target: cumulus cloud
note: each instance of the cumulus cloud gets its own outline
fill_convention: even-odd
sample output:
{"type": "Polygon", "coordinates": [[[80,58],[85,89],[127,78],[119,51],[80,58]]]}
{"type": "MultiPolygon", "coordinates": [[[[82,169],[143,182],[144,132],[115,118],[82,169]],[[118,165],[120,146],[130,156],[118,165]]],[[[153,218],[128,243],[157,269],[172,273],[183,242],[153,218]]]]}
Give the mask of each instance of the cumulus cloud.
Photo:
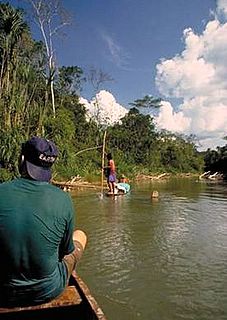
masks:
{"type": "Polygon", "coordinates": [[[175,131],[176,127],[178,132],[185,132],[190,126],[191,119],[184,116],[182,112],[174,112],[174,110],[170,103],[166,101],[162,101],[162,105],[161,105],[159,114],[156,118],[156,121],[157,127],[161,129],[164,128],[169,131],[175,131]]]}
{"type": "Polygon", "coordinates": [[[109,92],[105,90],[101,90],[90,102],[82,97],[80,99],[80,103],[84,105],[87,111],[87,113],[88,119],[92,119],[98,123],[102,125],[110,125],[120,121],[120,119],[124,117],[128,112],[129,111],[118,103],[116,101],[113,95],[109,92]]]}
{"type": "Polygon", "coordinates": [[[164,129],[187,134],[195,133],[200,140],[203,149],[210,147],[212,148],[226,144],[223,138],[226,134],[227,122],[227,23],[218,21],[221,14],[227,17],[227,0],[219,0],[217,3],[217,9],[215,18],[207,23],[204,30],[201,34],[197,34],[190,28],[184,30],[183,37],[185,47],[183,51],[171,59],[164,59],[157,65],[156,84],[160,92],[166,97],[180,98],[183,102],[179,107],[180,111],[174,112],[173,107],[168,103],[164,103],[156,120],[159,127],[164,129]]]}
{"type": "MultiPolygon", "coordinates": [[[[217,0],[217,7],[212,20],[205,25],[203,32],[197,34],[192,28],[188,28],[183,31],[184,50],[170,59],[162,59],[157,66],[156,81],[157,87],[166,100],[169,98],[178,98],[182,103],[176,107],[178,111],[167,101],[162,101],[162,104],[158,114],[153,116],[159,129],[165,129],[173,132],[187,134],[195,134],[200,141],[201,149],[213,148],[227,144],[223,138],[226,134],[227,122],[227,22],[227,0],[217,0]]],[[[102,89],[91,101],[81,98],[81,101],[85,106],[88,112],[88,116],[102,124],[112,124],[119,121],[128,111],[117,102],[111,93],[102,89]]],[[[103,34],[103,38],[107,45],[113,62],[120,67],[124,65],[127,57],[122,49],[109,35],[103,34]]]]}

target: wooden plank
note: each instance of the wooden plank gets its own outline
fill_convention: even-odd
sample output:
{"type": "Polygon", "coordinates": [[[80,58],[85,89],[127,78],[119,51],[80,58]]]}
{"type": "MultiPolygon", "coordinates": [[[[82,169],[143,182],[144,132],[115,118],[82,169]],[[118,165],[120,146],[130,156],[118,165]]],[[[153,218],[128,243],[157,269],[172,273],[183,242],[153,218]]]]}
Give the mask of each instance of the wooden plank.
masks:
{"type": "Polygon", "coordinates": [[[76,273],[75,270],[70,278],[69,285],[60,296],[56,298],[50,302],[39,305],[24,307],[4,308],[0,308],[0,320],[61,320],[65,319],[84,320],[107,320],[102,310],[99,306],[95,299],[91,294],[87,286],[76,273]]]}
{"type": "Polygon", "coordinates": [[[6,308],[0,308],[0,313],[13,312],[23,311],[34,310],[45,309],[75,305],[79,305],[82,301],[82,299],[75,287],[76,286],[68,286],[63,292],[62,294],[50,302],[38,305],[22,307],[6,308]]]}
{"type": "Polygon", "coordinates": [[[79,287],[80,295],[86,297],[86,300],[87,302],[90,306],[97,318],[97,320],[107,320],[102,310],[95,299],[92,295],[88,287],[87,286],[79,276],[74,272],[73,275],[74,279],[76,279],[77,284],[79,287]]]}

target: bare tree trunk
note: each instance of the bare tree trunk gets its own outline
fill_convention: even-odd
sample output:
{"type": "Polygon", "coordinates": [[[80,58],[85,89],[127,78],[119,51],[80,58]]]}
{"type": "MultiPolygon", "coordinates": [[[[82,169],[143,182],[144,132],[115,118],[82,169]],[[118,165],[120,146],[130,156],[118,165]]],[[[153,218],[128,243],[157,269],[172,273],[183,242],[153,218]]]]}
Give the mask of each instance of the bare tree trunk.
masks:
{"type": "Polygon", "coordinates": [[[43,37],[46,50],[47,58],[48,59],[46,76],[47,90],[48,91],[50,90],[51,103],[52,105],[53,116],[55,119],[56,113],[55,99],[54,84],[54,76],[56,69],[54,62],[54,58],[53,37],[58,34],[59,30],[68,23],[65,19],[66,19],[66,13],[61,5],[61,0],[48,0],[50,1],[42,0],[27,0],[32,6],[34,10],[35,14],[36,21],[39,26],[41,33],[43,37]],[[59,18],[56,26],[57,19],[55,18],[59,18]]]}

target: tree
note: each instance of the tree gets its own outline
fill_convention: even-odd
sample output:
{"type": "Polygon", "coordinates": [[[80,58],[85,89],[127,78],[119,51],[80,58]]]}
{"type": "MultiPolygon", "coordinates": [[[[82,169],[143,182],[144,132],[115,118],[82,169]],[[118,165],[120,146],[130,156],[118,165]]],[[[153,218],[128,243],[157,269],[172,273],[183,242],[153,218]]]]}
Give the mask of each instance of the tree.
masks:
{"type": "Polygon", "coordinates": [[[100,69],[97,69],[93,67],[91,67],[88,73],[87,79],[91,84],[94,90],[95,101],[94,103],[96,110],[94,117],[95,122],[97,123],[99,127],[101,127],[100,108],[99,103],[97,98],[97,94],[103,84],[103,83],[111,81],[113,81],[113,79],[109,74],[104,72],[100,69]]]}
{"type": "Polygon", "coordinates": [[[54,85],[54,77],[56,73],[56,60],[55,53],[53,43],[53,39],[58,33],[60,29],[69,24],[68,16],[62,5],[60,0],[48,0],[50,1],[42,0],[27,0],[32,6],[34,13],[36,23],[38,24],[43,38],[46,50],[47,61],[46,78],[47,89],[46,94],[46,99],[45,104],[47,104],[49,95],[48,88],[50,89],[52,106],[53,113],[53,117],[55,118],[56,112],[55,100],[54,85]]]}
{"type": "Polygon", "coordinates": [[[166,131],[162,131],[159,135],[159,142],[157,146],[159,150],[160,154],[160,163],[163,168],[167,171],[186,172],[200,171],[203,170],[203,160],[196,150],[195,144],[189,140],[192,138],[190,137],[174,134],[170,132],[166,131]]]}
{"type": "Polygon", "coordinates": [[[86,80],[83,76],[83,71],[80,67],[76,66],[64,66],[58,69],[58,77],[57,86],[61,93],[64,94],[77,94],[81,91],[81,87],[82,83],[86,80]]]}
{"type": "Polygon", "coordinates": [[[207,171],[216,172],[220,172],[227,176],[227,145],[226,145],[222,147],[217,147],[217,150],[213,150],[209,149],[205,152],[204,156],[205,166],[205,170],[207,171]]]}
{"type": "Polygon", "coordinates": [[[112,128],[110,132],[111,136],[110,142],[111,148],[117,148],[124,151],[125,158],[130,159],[138,164],[142,163],[146,163],[149,158],[151,154],[152,149],[156,140],[156,134],[155,129],[152,118],[150,116],[141,114],[138,109],[132,108],[125,117],[122,118],[120,124],[115,124],[112,128]]]}
{"type": "MultiPolygon", "coordinates": [[[[23,101],[26,101],[26,88],[22,83],[26,73],[28,72],[28,66],[25,68],[24,58],[25,48],[30,38],[29,28],[23,19],[23,11],[12,7],[8,4],[0,4],[0,107],[1,117],[0,119],[1,137],[11,136],[13,129],[15,133],[17,129],[20,132],[21,121],[21,117],[25,115],[21,111],[24,105],[23,101]],[[18,78],[22,80],[20,84],[18,78]]],[[[17,132],[14,137],[18,137],[17,132]]]]}
{"type": "Polygon", "coordinates": [[[131,103],[128,104],[136,108],[153,108],[155,109],[160,108],[161,104],[161,98],[156,98],[150,95],[145,95],[142,99],[138,99],[131,103]]]}
{"type": "Polygon", "coordinates": [[[0,73],[0,99],[3,88],[7,91],[9,90],[10,80],[10,73],[11,69],[15,63],[16,56],[15,51],[17,48],[18,43],[24,33],[28,31],[28,25],[24,22],[23,17],[23,11],[14,8],[8,4],[0,4],[0,68],[1,66],[0,73]]]}

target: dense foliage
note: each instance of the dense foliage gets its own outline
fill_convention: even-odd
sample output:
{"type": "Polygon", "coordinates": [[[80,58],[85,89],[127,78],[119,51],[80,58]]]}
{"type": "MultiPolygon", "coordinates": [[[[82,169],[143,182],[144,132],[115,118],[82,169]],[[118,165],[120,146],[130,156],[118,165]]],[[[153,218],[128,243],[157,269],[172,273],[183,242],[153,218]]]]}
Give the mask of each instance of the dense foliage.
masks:
{"type": "Polygon", "coordinates": [[[150,107],[160,106],[160,99],[154,99],[147,96],[143,99],[136,100],[129,112],[119,123],[104,129],[100,124],[87,120],[85,107],[79,103],[79,94],[85,80],[82,68],[75,66],[64,66],[52,70],[50,82],[50,73],[46,72],[48,65],[48,56],[43,43],[35,41],[32,37],[22,11],[7,4],[0,3],[0,145],[0,180],[7,180],[18,174],[17,165],[21,143],[33,135],[41,135],[53,140],[58,145],[60,152],[60,157],[55,167],[54,178],[58,179],[62,178],[67,179],[73,176],[79,175],[91,180],[96,176],[100,176],[100,172],[103,132],[107,130],[106,152],[111,151],[116,161],[118,172],[130,175],[140,172],[146,173],[157,172],[194,172],[203,170],[203,160],[196,150],[195,144],[185,137],[175,135],[168,132],[157,132],[153,120],[150,116],[141,114],[137,109],[141,104],[150,107]],[[53,110],[53,96],[55,105],[53,110]]]}
{"type": "Polygon", "coordinates": [[[217,150],[213,150],[209,149],[204,153],[205,169],[205,171],[211,171],[211,173],[213,173],[218,172],[223,174],[226,179],[227,177],[227,146],[223,146],[225,147],[218,147],[217,150]]]}

